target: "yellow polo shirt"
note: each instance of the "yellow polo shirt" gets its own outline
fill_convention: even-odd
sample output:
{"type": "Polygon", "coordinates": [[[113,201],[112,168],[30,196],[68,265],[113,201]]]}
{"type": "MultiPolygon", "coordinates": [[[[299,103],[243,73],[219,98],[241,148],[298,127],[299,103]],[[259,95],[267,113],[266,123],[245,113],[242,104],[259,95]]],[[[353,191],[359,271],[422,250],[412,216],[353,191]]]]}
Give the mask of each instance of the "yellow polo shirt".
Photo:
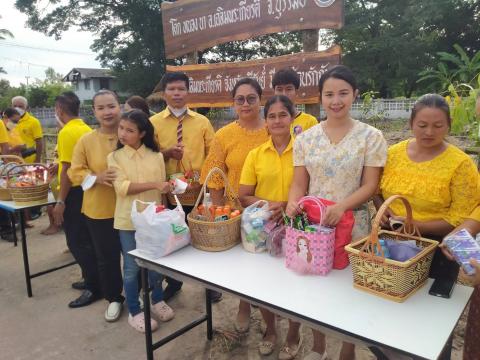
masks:
{"type": "Polygon", "coordinates": [[[4,122],[2,121],[0,121],[0,144],[9,143],[10,139],[9,140],[9,135],[4,122]]]}
{"type": "Polygon", "coordinates": [[[295,137],[296,136],[314,126],[318,124],[318,123],[317,119],[313,116],[309,114],[302,112],[300,112],[295,118],[291,126],[291,135],[295,137]]]}
{"type": "Polygon", "coordinates": [[[294,172],[293,161],[293,137],[290,142],[282,154],[279,154],[275,148],[271,139],[259,146],[249,152],[243,166],[240,181],[240,185],[245,185],[256,186],[254,195],[259,198],[269,201],[288,201],[288,195],[294,172]]]}
{"type": "MultiPolygon", "coordinates": [[[[214,135],[214,130],[208,118],[189,109],[183,121],[183,133],[184,155],[182,161],[184,167],[188,170],[192,169],[200,172],[210,148],[214,135]]],[[[162,151],[172,147],[177,144],[177,133],[178,119],[172,115],[168,107],[165,110],[151,117],[150,119],[155,129],[157,140],[162,151]]],[[[167,177],[177,172],[178,165],[178,161],[174,159],[170,159],[165,162],[167,177]]],[[[180,172],[184,171],[180,166],[180,172]]]]}
{"type": "MultiPolygon", "coordinates": [[[[95,174],[103,172],[107,169],[107,156],[116,149],[118,139],[117,134],[102,134],[98,129],[82,136],[75,146],[70,168],[68,174],[72,183],[82,183],[85,177],[89,174],[95,174]]],[[[84,192],[82,208],[82,212],[88,217],[94,219],[110,219],[114,217],[115,205],[115,192],[113,186],[101,184],[95,184],[90,189],[84,192]]]]}
{"type": "MultiPolygon", "coordinates": [[[[67,163],[71,163],[73,155],[74,148],[79,139],[84,135],[92,131],[92,130],[82,119],[76,118],[78,119],[72,119],[59,131],[57,141],[57,150],[59,167],[58,170],[58,183],[60,187],[60,178],[63,165],[62,164],[63,162],[67,163]]],[[[77,186],[81,184],[78,180],[75,182],[72,181],[72,186],[77,186]]]]}
{"type": "Polygon", "coordinates": [[[133,149],[132,147],[126,146],[108,155],[107,159],[108,163],[108,167],[116,170],[117,177],[114,182],[114,186],[116,194],[116,203],[114,221],[114,228],[121,230],[135,230],[131,220],[131,214],[132,204],[135,199],[145,202],[154,202],[158,204],[162,204],[162,193],[158,190],[150,190],[138,194],[132,195],[127,194],[129,187],[131,183],[166,182],[165,166],[163,156],[160,152],[155,152],[143,145],[137,150],[133,149]]]}
{"type": "MultiPolygon", "coordinates": [[[[28,112],[26,112],[21,118],[15,128],[15,130],[19,135],[21,139],[27,148],[36,148],[36,139],[42,139],[43,135],[42,129],[40,121],[28,112]]],[[[36,155],[34,154],[24,159],[26,163],[34,163],[36,155]]]]}

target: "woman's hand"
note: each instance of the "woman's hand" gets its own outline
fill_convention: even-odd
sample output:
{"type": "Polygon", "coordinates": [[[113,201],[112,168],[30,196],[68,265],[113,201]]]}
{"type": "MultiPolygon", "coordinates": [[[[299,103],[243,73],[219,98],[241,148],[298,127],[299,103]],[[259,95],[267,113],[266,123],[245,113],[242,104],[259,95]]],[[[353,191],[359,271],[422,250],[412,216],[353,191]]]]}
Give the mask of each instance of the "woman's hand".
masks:
{"type": "Polygon", "coordinates": [[[289,201],[286,207],[286,209],[285,211],[287,216],[291,217],[291,218],[302,212],[303,210],[299,204],[297,200],[297,202],[289,201]]]}
{"type": "Polygon", "coordinates": [[[448,248],[445,244],[441,243],[439,246],[442,252],[448,260],[452,261],[456,261],[455,260],[452,254],[448,248]]]}
{"type": "Polygon", "coordinates": [[[346,210],[341,204],[337,204],[326,207],[326,212],[324,216],[324,219],[322,219],[323,224],[327,226],[336,226],[340,221],[342,217],[346,210]]]}
{"type": "Polygon", "coordinates": [[[384,213],[381,219],[380,224],[382,228],[391,228],[389,220],[391,219],[389,218],[393,218],[396,216],[390,208],[387,208],[384,213]]]}
{"type": "Polygon", "coordinates": [[[157,189],[163,194],[169,193],[173,191],[174,189],[174,185],[173,181],[170,181],[166,182],[159,182],[157,185],[157,189]]]}
{"type": "Polygon", "coordinates": [[[470,259],[470,264],[474,267],[475,271],[474,275],[467,275],[464,271],[462,267],[460,270],[460,278],[464,281],[470,283],[475,286],[480,285],[480,264],[474,259],[470,259]]]}
{"type": "Polygon", "coordinates": [[[172,147],[168,149],[163,153],[166,159],[167,160],[171,158],[176,160],[180,160],[183,158],[184,150],[184,145],[182,144],[177,144],[172,147]]]}
{"type": "Polygon", "coordinates": [[[98,184],[101,184],[109,186],[112,186],[113,181],[115,181],[116,177],[117,177],[115,169],[109,168],[103,172],[96,174],[96,181],[94,181],[98,184]]]}
{"type": "Polygon", "coordinates": [[[271,220],[275,222],[278,222],[282,217],[282,210],[286,210],[285,209],[287,205],[287,202],[279,202],[269,201],[268,204],[269,211],[272,213],[270,219],[271,220]]]}

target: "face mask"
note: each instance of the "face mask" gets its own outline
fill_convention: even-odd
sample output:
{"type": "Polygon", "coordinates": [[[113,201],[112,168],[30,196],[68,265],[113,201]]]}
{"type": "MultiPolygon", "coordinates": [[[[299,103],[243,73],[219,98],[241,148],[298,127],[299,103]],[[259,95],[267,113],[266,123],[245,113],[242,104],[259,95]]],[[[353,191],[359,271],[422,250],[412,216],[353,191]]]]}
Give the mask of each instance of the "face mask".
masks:
{"type": "Polygon", "coordinates": [[[23,116],[25,114],[25,110],[21,108],[17,107],[15,107],[15,110],[21,115],[19,116],[23,116]]]}

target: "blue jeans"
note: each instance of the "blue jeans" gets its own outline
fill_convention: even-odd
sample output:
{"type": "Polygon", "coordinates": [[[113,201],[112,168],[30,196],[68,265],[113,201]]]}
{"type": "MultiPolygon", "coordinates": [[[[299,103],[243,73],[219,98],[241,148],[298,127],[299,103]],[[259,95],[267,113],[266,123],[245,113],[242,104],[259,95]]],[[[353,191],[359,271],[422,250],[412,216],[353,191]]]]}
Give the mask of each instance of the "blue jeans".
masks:
{"type": "MultiPolygon", "coordinates": [[[[139,288],[138,285],[138,276],[140,268],[135,261],[133,256],[129,255],[128,252],[133,250],[136,248],[135,231],[120,230],[119,232],[123,258],[124,260],[124,274],[123,278],[126,300],[129,312],[133,317],[141,312],[140,303],[138,299],[139,288]]],[[[163,300],[163,292],[162,287],[163,275],[152,271],[148,271],[148,278],[150,286],[154,288],[151,297],[153,305],[163,300]]]]}

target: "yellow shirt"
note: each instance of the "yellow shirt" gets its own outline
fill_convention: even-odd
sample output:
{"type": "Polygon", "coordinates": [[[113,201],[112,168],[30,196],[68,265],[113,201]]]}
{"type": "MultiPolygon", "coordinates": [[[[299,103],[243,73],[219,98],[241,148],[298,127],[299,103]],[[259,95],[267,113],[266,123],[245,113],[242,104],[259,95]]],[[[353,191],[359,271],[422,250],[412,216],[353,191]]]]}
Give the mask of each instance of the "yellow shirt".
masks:
{"type": "MultiPolygon", "coordinates": [[[[19,121],[15,129],[15,130],[19,135],[21,139],[27,148],[36,148],[36,139],[42,139],[43,135],[42,129],[40,121],[28,112],[26,112],[19,121]]],[[[34,163],[36,155],[34,154],[24,159],[26,163],[34,163]]]]}
{"type": "Polygon", "coordinates": [[[240,184],[245,185],[255,185],[255,197],[269,201],[288,201],[288,195],[293,176],[294,169],[293,164],[293,137],[281,155],[277,152],[271,139],[258,147],[250,151],[243,166],[240,180],[240,184]]]}
{"type": "MultiPolygon", "coordinates": [[[[79,139],[85,134],[91,132],[92,130],[82,119],[76,118],[78,119],[72,119],[59,131],[57,141],[57,150],[59,167],[58,170],[58,183],[60,187],[60,178],[62,170],[62,162],[71,163],[73,155],[74,148],[79,139]]],[[[77,186],[81,184],[77,178],[77,182],[72,182],[72,186],[77,186]]]]}
{"type": "MultiPolygon", "coordinates": [[[[99,132],[99,130],[95,130],[80,138],[74,149],[71,165],[68,174],[73,183],[82,183],[85,177],[89,174],[95,174],[103,172],[107,169],[107,158],[108,154],[115,150],[117,145],[118,139],[117,134],[104,134],[99,132]]],[[[84,192],[82,208],[82,212],[88,217],[94,219],[110,219],[114,217],[115,205],[115,192],[113,187],[102,184],[95,184],[90,189],[84,192]]]]}
{"type": "Polygon", "coordinates": [[[152,190],[133,195],[127,195],[128,189],[131,183],[162,182],[166,181],[165,165],[163,155],[151,150],[143,145],[137,150],[126,146],[108,155],[108,167],[116,169],[117,177],[114,182],[114,186],[116,194],[116,203],[114,221],[114,228],[121,230],[135,230],[131,221],[131,214],[132,204],[135,199],[145,202],[154,202],[158,204],[162,204],[162,193],[158,190],[152,190]]]}
{"type": "MultiPolygon", "coordinates": [[[[236,197],[238,196],[238,192],[240,177],[243,165],[247,156],[250,151],[268,140],[268,136],[266,128],[262,128],[257,130],[249,130],[241,127],[236,120],[217,131],[213,140],[211,149],[202,169],[201,178],[201,183],[204,183],[207,175],[213,167],[217,167],[223,170],[227,177],[233,192],[229,195],[236,197]]],[[[211,180],[208,184],[208,188],[218,189],[222,189],[224,186],[221,176],[213,176],[211,180]]]]}
{"type": "MultiPolygon", "coordinates": [[[[414,220],[427,221],[438,219],[442,219],[454,226],[459,225],[477,206],[479,197],[478,174],[477,168],[469,156],[454,146],[449,144],[444,152],[432,160],[423,162],[413,162],[408,156],[407,151],[408,139],[390,147],[386,164],[380,186],[384,200],[394,194],[406,196],[412,207],[414,220]]],[[[406,212],[401,202],[396,200],[390,207],[397,216],[405,216],[406,212]]]]}
{"type": "Polygon", "coordinates": [[[8,132],[6,128],[5,123],[2,121],[0,121],[0,144],[4,144],[9,143],[9,137],[8,132]]]}
{"type": "MultiPolygon", "coordinates": [[[[209,151],[214,134],[213,128],[209,120],[204,116],[189,109],[183,121],[183,144],[185,145],[182,163],[186,170],[200,170],[209,151]]],[[[165,110],[151,117],[150,119],[154,127],[158,142],[161,150],[165,150],[177,144],[177,133],[178,119],[172,115],[168,107],[165,110]]],[[[168,159],[165,164],[167,177],[178,172],[183,172],[182,168],[175,159],[168,159]]]]}
{"type": "Polygon", "coordinates": [[[300,112],[295,118],[291,126],[291,135],[295,137],[296,136],[305,131],[318,124],[318,123],[317,119],[313,116],[309,114],[302,112],[300,112]]]}

